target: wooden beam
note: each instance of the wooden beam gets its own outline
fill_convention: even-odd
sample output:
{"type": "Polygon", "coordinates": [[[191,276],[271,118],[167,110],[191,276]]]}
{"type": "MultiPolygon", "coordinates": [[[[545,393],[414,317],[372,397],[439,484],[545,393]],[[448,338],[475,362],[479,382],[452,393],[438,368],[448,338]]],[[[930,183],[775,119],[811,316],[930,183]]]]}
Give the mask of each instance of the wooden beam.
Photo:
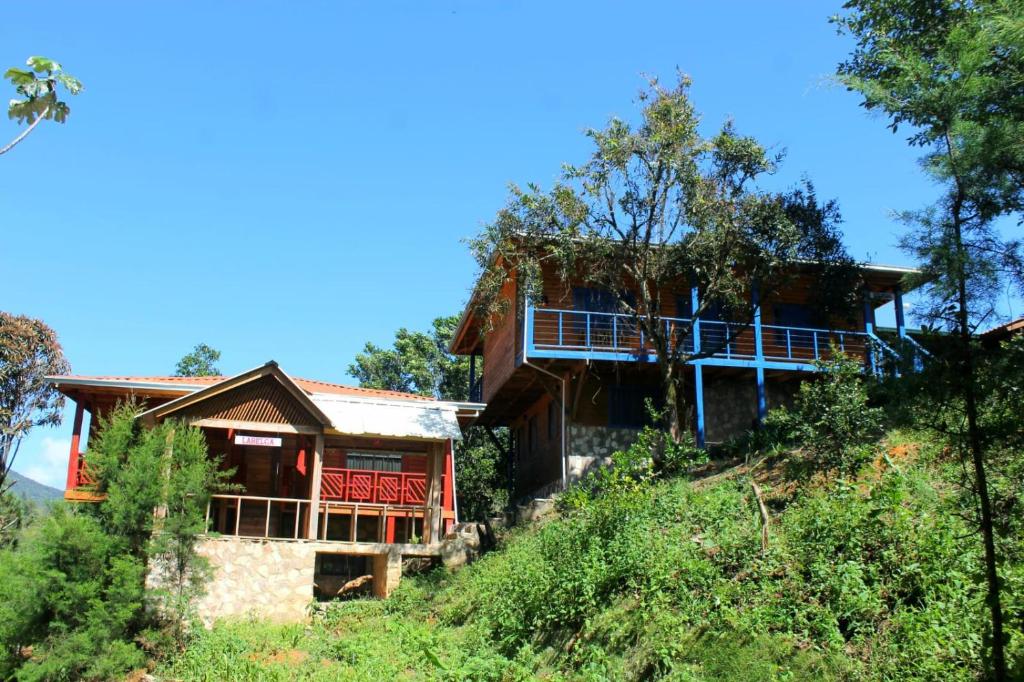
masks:
{"type": "Polygon", "coordinates": [[[266,423],[225,419],[203,418],[189,422],[194,426],[214,428],[234,429],[240,431],[253,431],[271,433],[281,433],[313,435],[322,433],[322,428],[314,426],[266,423]]]}
{"type": "Polygon", "coordinates": [[[321,432],[315,436],[315,444],[313,454],[313,464],[310,491],[310,508],[307,532],[307,538],[313,540],[317,539],[321,489],[324,448],[324,436],[321,432]]]}
{"type": "Polygon", "coordinates": [[[426,499],[426,510],[424,524],[424,539],[429,545],[439,541],[438,532],[441,519],[441,498],[442,494],[441,485],[441,477],[444,461],[444,450],[442,444],[438,443],[432,446],[428,455],[427,465],[428,493],[426,499]]]}

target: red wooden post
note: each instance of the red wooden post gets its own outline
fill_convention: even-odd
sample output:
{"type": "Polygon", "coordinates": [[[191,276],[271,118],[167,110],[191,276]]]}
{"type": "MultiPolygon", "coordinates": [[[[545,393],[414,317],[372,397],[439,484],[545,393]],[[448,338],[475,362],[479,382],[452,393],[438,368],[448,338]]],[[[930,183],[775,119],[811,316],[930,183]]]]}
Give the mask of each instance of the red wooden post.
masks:
{"type": "Polygon", "coordinates": [[[66,487],[66,490],[72,490],[78,486],[80,458],[79,451],[84,410],[82,401],[77,401],[73,426],[73,430],[70,448],[66,487]]]}
{"type": "Polygon", "coordinates": [[[386,517],[386,543],[394,543],[395,539],[396,518],[391,512],[386,517]]]}

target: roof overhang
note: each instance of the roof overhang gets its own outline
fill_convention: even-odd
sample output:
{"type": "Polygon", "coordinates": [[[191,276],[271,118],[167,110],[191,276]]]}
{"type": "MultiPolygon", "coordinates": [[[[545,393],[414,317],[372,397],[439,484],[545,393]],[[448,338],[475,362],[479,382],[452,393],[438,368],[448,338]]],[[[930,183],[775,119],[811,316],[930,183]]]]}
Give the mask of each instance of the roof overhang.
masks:
{"type": "Polygon", "coordinates": [[[311,399],[309,395],[296,384],[286,373],[281,370],[275,361],[270,361],[262,365],[215,384],[193,392],[143,412],[139,417],[144,423],[152,423],[215,396],[237,388],[248,383],[268,377],[272,377],[308,411],[312,418],[323,427],[330,426],[330,420],[311,399]]]}

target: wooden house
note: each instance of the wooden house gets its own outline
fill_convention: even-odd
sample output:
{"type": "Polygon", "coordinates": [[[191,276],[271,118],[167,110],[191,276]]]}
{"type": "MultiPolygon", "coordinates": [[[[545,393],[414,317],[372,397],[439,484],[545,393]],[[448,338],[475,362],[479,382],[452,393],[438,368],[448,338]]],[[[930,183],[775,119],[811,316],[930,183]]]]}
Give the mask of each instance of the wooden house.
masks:
{"type": "MultiPolygon", "coordinates": [[[[539,497],[570,484],[629,444],[648,419],[646,400],[661,401],[663,384],[652,347],[631,315],[616,309],[615,297],[577,281],[564,281],[551,266],[543,266],[538,295],[527,296],[514,270],[507,272],[501,293],[509,313],[486,321],[477,310],[475,294],[463,314],[449,350],[471,358],[471,399],[487,404],[475,423],[489,427],[504,426],[510,428],[509,456],[516,497],[539,497]]],[[[659,316],[673,342],[685,344],[686,356],[695,355],[684,366],[689,414],[697,444],[720,442],[744,432],[763,419],[770,407],[787,404],[802,377],[816,370],[815,362],[827,358],[833,348],[862,359],[872,372],[899,360],[902,352],[925,352],[908,333],[904,321],[902,279],[911,269],[867,264],[860,266],[863,306],[851,320],[817,320],[809,304],[816,282],[812,267],[803,268],[770,300],[756,301],[756,288],[751,287],[753,321],[731,322],[710,306],[700,319],[692,319],[692,310],[700,310],[700,290],[683,284],[662,292],[659,316]],[[875,326],[875,309],[890,302],[895,303],[896,329],[883,335],[875,326]]]]}
{"type": "Polygon", "coordinates": [[[65,499],[81,501],[96,500],[89,473],[84,417],[90,415],[89,431],[95,431],[99,418],[120,402],[134,400],[142,411],[138,418],[148,425],[175,417],[202,429],[211,455],[220,456],[222,468],[232,469],[237,491],[212,496],[207,512],[208,538],[206,549],[220,569],[236,564],[239,557],[271,563],[270,573],[292,572],[285,582],[261,580],[253,565],[246,580],[214,580],[205,614],[211,617],[243,612],[269,595],[263,611],[282,609],[281,618],[290,619],[307,607],[315,592],[331,596],[346,580],[372,574],[376,594],[385,595],[397,584],[402,557],[438,556],[442,538],[457,520],[453,443],[460,438],[459,420],[475,414],[474,406],[441,402],[415,395],[347,386],[287,376],[273,361],[232,377],[151,377],[53,376],[49,381],[76,404],[65,499]]]}

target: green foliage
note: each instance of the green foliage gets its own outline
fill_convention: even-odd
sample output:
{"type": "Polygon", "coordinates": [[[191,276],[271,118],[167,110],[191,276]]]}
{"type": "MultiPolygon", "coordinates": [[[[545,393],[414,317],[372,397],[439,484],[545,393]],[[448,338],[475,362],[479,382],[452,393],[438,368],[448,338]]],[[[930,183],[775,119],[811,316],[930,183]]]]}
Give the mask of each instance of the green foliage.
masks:
{"type": "Polygon", "coordinates": [[[53,329],[40,320],[0,311],[0,491],[6,490],[6,477],[15,460],[22,438],[36,426],[52,426],[60,424],[64,405],[64,396],[45,380],[48,375],[68,374],[70,368],[53,329]]]}
{"type": "MultiPolygon", "coordinates": [[[[597,680],[809,680],[876,681],[976,680],[983,673],[981,629],[985,616],[984,595],[974,576],[980,550],[965,521],[938,444],[909,442],[894,434],[888,445],[915,449],[920,454],[880,473],[871,470],[855,481],[825,481],[787,498],[768,497],[774,516],[769,550],[761,551],[759,515],[746,482],[725,477],[716,481],[652,480],[653,466],[635,457],[634,477],[588,498],[586,503],[545,524],[510,531],[499,549],[454,574],[439,571],[406,579],[389,601],[358,600],[329,605],[309,625],[277,626],[251,621],[225,622],[199,634],[184,654],[166,662],[158,673],[180,680],[248,679],[597,680]]],[[[1017,581],[1022,572],[1018,561],[1004,573],[1017,581]]],[[[1013,541],[1018,557],[1024,546],[1019,535],[1013,541]]],[[[1016,622],[1014,638],[1024,631],[1016,622]]]]}
{"type": "Polygon", "coordinates": [[[783,513],[767,555],[760,551],[758,518],[743,486],[727,481],[700,491],[681,481],[601,495],[563,519],[512,539],[503,553],[491,555],[457,575],[441,615],[450,624],[482,623],[509,656],[526,647],[552,647],[560,653],[566,640],[576,643],[568,653],[558,654],[563,666],[614,678],[733,679],[770,679],[972,679],[979,667],[979,626],[984,607],[971,575],[977,551],[965,536],[964,524],[948,508],[924,473],[891,471],[876,482],[865,481],[859,489],[838,482],[802,497],[783,513]]]}
{"type": "Polygon", "coordinates": [[[360,386],[418,394],[444,400],[466,400],[468,395],[469,360],[453,355],[447,350],[460,319],[458,315],[435,318],[430,332],[414,332],[402,327],[396,332],[393,348],[383,348],[368,342],[348,369],[348,373],[360,381],[360,386]]]}
{"type": "Polygon", "coordinates": [[[0,640],[4,647],[1,674],[21,680],[104,680],[143,664],[145,655],[132,641],[143,613],[143,582],[145,570],[142,560],[124,553],[122,541],[108,533],[96,518],[58,505],[52,514],[30,529],[16,551],[0,553],[0,640]]]}
{"type": "Polygon", "coordinates": [[[832,347],[831,359],[817,363],[819,371],[814,377],[801,383],[792,412],[784,408],[770,412],[766,425],[767,433],[758,437],[798,444],[806,455],[805,463],[810,471],[834,471],[847,476],[854,474],[874,456],[876,449],[874,444],[882,430],[883,410],[870,404],[861,364],[832,347]]]}
{"type": "Polygon", "coordinates": [[[58,98],[58,86],[62,86],[70,95],[77,95],[82,91],[83,87],[80,81],[64,72],[60,64],[44,57],[32,56],[26,62],[28,69],[9,68],[4,74],[4,78],[10,80],[21,99],[11,99],[8,108],[9,119],[32,124],[40,117],[60,123],[64,123],[71,112],[67,104],[58,98]]]}
{"type": "Polygon", "coordinates": [[[71,508],[63,506],[29,529],[14,551],[0,552],[0,645],[4,654],[0,674],[23,680],[104,680],[117,678],[182,640],[192,598],[201,593],[207,565],[194,553],[198,535],[204,531],[205,507],[210,494],[221,485],[224,474],[217,471],[217,461],[208,457],[204,438],[198,429],[170,422],[146,430],[137,423],[135,406],[122,404],[102,420],[86,458],[103,501],[71,508]],[[146,589],[147,567],[159,587],[146,589]]]}
{"type": "Polygon", "coordinates": [[[693,436],[687,431],[680,440],[675,440],[665,431],[646,425],[627,450],[613,452],[609,466],[600,466],[559,496],[559,507],[565,510],[579,509],[588,505],[596,496],[637,491],[647,487],[660,475],[680,475],[708,461],[708,452],[696,446],[693,436]]]}
{"type": "Polygon", "coordinates": [[[175,376],[215,376],[220,375],[220,371],[216,364],[221,359],[221,352],[203,343],[196,345],[192,351],[184,356],[178,361],[175,371],[175,376]]]}

